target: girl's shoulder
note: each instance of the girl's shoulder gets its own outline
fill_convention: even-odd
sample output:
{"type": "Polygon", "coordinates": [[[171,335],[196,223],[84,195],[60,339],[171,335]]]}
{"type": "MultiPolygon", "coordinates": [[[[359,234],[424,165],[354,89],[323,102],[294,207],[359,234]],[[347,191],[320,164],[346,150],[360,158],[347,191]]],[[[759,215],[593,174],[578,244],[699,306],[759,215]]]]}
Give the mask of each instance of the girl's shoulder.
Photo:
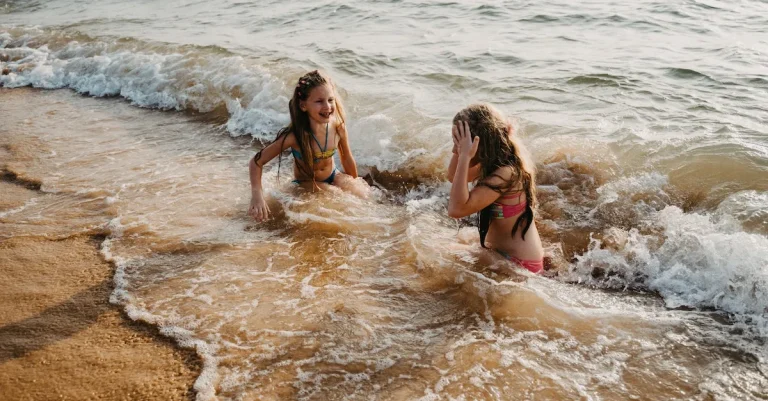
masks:
{"type": "Polygon", "coordinates": [[[493,178],[502,179],[506,181],[513,179],[518,175],[518,167],[511,165],[505,165],[507,166],[502,166],[493,171],[489,178],[493,178]]]}
{"type": "Polygon", "coordinates": [[[507,165],[498,168],[489,175],[484,178],[481,182],[494,187],[507,187],[514,188],[519,186],[518,180],[519,174],[517,167],[511,165],[507,165]]]}
{"type": "Polygon", "coordinates": [[[278,133],[277,141],[278,140],[284,141],[285,144],[291,145],[295,145],[297,142],[296,136],[293,132],[292,130],[286,128],[282,131],[278,133]]]}

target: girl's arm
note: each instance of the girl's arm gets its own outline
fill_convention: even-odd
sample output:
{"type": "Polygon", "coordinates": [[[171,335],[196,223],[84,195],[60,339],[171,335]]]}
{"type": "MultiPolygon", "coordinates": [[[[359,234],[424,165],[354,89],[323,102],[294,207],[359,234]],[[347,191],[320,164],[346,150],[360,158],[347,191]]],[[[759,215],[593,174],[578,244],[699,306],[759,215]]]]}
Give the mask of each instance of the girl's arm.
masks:
{"type": "MultiPolygon", "coordinates": [[[[452,128],[452,137],[453,141],[452,156],[448,169],[448,178],[449,182],[453,182],[458,161],[459,151],[459,141],[457,127],[455,124],[452,128]]],[[[472,182],[476,180],[480,175],[481,169],[480,163],[476,162],[473,165],[470,160],[470,164],[468,172],[468,182],[472,182]]]]}
{"type": "MultiPolygon", "coordinates": [[[[477,186],[470,192],[467,186],[469,174],[469,165],[470,161],[475,154],[479,144],[479,136],[471,140],[468,123],[464,122],[459,122],[453,128],[455,137],[457,137],[459,150],[456,163],[455,173],[453,177],[452,185],[448,207],[448,215],[455,218],[465,217],[481,210],[491,204],[499,197],[499,193],[485,186],[477,186]]],[[[501,179],[497,177],[493,176],[488,180],[501,179]]]]}
{"type": "Polygon", "coordinates": [[[356,163],[352,154],[348,141],[348,137],[345,124],[341,123],[336,128],[339,134],[340,140],[338,147],[340,152],[340,160],[345,173],[349,175],[353,178],[357,178],[358,176],[356,163]]]}
{"type": "MultiPolygon", "coordinates": [[[[468,182],[472,182],[476,180],[480,176],[481,168],[480,163],[470,164],[468,171],[468,182]]],[[[448,178],[449,182],[453,182],[458,161],[459,158],[457,153],[454,152],[448,168],[448,178]]]]}
{"type": "Polygon", "coordinates": [[[288,133],[286,138],[279,138],[261,150],[257,155],[261,155],[257,161],[255,156],[249,160],[249,174],[251,186],[252,198],[248,213],[258,221],[265,220],[269,215],[270,210],[263,198],[263,191],[261,179],[262,178],[263,166],[289,147],[295,146],[295,137],[292,133],[288,133]]]}

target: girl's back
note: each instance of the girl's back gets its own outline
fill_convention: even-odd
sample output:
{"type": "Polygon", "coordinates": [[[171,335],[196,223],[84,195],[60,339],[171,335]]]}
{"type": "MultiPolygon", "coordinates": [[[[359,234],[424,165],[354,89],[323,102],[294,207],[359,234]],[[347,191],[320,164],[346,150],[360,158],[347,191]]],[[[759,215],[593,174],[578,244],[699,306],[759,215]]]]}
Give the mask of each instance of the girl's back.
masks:
{"type": "Polygon", "coordinates": [[[449,166],[449,174],[453,182],[448,210],[452,217],[463,217],[477,212],[481,245],[495,250],[508,259],[534,272],[540,272],[543,268],[543,248],[534,219],[536,203],[535,170],[528,164],[523,156],[522,147],[514,138],[511,124],[492,106],[485,104],[476,104],[461,110],[454,118],[453,135],[457,150],[449,166]],[[477,184],[471,191],[467,190],[467,182],[476,180],[477,184]]]}
{"type": "Polygon", "coordinates": [[[511,235],[514,227],[518,220],[524,213],[528,202],[523,188],[514,190],[510,190],[502,195],[489,207],[490,221],[488,232],[486,238],[486,246],[497,250],[509,255],[515,255],[518,259],[529,260],[538,260],[544,257],[542,243],[534,220],[523,237],[522,230],[518,229],[511,235]]]}

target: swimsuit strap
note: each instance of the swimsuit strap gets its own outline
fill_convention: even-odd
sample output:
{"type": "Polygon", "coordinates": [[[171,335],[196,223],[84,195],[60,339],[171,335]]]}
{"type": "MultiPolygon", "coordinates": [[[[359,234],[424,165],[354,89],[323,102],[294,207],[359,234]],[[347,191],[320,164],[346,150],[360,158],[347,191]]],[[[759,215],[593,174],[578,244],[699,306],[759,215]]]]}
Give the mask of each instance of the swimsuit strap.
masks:
{"type": "Polygon", "coordinates": [[[326,129],[325,146],[321,146],[319,141],[311,130],[311,135],[318,145],[318,147],[321,151],[322,154],[326,151],[328,142],[329,124],[326,124],[326,129]]]}
{"type": "Polygon", "coordinates": [[[495,204],[506,205],[499,202],[499,200],[506,199],[513,199],[517,198],[518,202],[517,204],[523,203],[522,199],[521,199],[524,194],[524,190],[519,190],[521,191],[515,191],[506,193],[498,198],[496,202],[494,202],[495,204]]]}
{"type": "MultiPolygon", "coordinates": [[[[329,123],[326,126],[326,131],[325,146],[321,146],[319,141],[311,130],[310,131],[311,136],[316,142],[320,150],[316,152],[312,152],[313,156],[313,160],[316,162],[325,158],[331,157],[336,153],[336,148],[327,151],[329,128],[329,123]]],[[[302,160],[301,153],[291,147],[291,151],[295,158],[302,160]]],[[[311,152],[311,146],[310,149],[311,152]]]]}
{"type": "Polygon", "coordinates": [[[519,199],[525,192],[525,190],[524,189],[520,189],[518,190],[514,190],[505,192],[501,197],[500,195],[500,199],[512,199],[516,197],[519,199]]]}
{"type": "Polygon", "coordinates": [[[511,205],[502,204],[498,203],[493,203],[491,206],[491,218],[496,219],[504,219],[512,217],[517,215],[525,211],[527,207],[527,202],[522,202],[517,204],[511,205]]]}

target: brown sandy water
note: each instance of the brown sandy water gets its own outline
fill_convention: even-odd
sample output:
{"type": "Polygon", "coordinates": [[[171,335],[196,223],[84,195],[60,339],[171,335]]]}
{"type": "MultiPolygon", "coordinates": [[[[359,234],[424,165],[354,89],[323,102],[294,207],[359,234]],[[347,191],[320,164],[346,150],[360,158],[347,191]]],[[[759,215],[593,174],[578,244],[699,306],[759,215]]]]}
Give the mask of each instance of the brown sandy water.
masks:
{"type": "MultiPolygon", "coordinates": [[[[193,347],[204,360],[203,370],[195,385],[198,399],[654,399],[759,399],[766,396],[765,345],[755,324],[717,312],[668,308],[663,298],[643,293],[601,291],[576,283],[587,278],[600,279],[594,269],[604,265],[609,273],[613,257],[628,251],[621,263],[646,257],[641,250],[672,256],[686,238],[660,234],[671,227],[638,224],[644,232],[627,227],[644,221],[642,213],[660,212],[693,230],[701,228],[696,216],[665,206],[683,202],[631,189],[644,184],[599,174],[616,161],[608,161],[587,167],[571,155],[553,155],[541,166],[542,226],[553,260],[552,279],[511,271],[495,256],[480,251],[472,228],[460,228],[444,215],[442,184],[379,192],[369,201],[335,191],[307,194],[293,187],[284,173],[276,183],[276,168],[266,173],[275,220],[260,226],[247,219],[247,161],[255,147],[192,115],[134,108],[120,99],[92,99],[68,91],[0,90],[4,171],[17,182],[39,187],[40,192],[22,202],[9,203],[0,216],[6,247],[19,241],[104,236],[99,248],[103,257],[117,265],[112,301],[122,306],[131,318],[149,322],[184,346],[193,347]],[[650,211],[621,203],[624,196],[646,199],[650,211]],[[589,233],[597,231],[604,241],[587,252],[589,233]],[[573,217],[593,216],[596,226],[579,226],[573,217]],[[588,264],[591,274],[578,275],[588,264]],[[564,199],[574,207],[557,206],[564,199]]],[[[632,284],[632,270],[625,277],[615,273],[606,277],[632,284]]],[[[710,237],[729,234],[712,229],[710,237]]],[[[740,239],[759,241],[745,232],[740,239]]]]}

